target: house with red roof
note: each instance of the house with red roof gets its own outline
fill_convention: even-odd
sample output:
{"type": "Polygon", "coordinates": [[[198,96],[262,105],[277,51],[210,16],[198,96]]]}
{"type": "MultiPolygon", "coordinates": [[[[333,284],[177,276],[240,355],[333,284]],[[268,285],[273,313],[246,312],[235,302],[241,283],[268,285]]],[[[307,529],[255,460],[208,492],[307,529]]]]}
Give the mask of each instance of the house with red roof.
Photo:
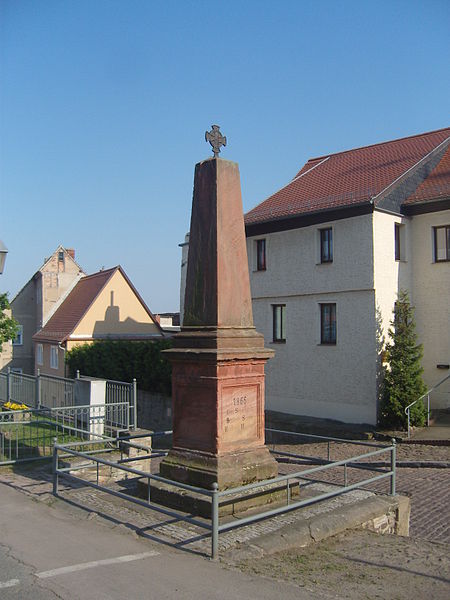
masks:
{"type": "Polygon", "coordinates": [[[121,267],[117,266],[81,278],[52,314],[45,324],[33,337],[35,348],[35,373],[39,369],[42,374],[65,376],[65,353],[80,344],[92,343],[98,340],[150,340],[165,337],[161,327],[121,267]]]}
{"type": "MultiPolygon", "coordinates": [[[[414,308],[418,337],[424,348],[424,378],[429,389],[448,373],[450,357],[450,127],[440,130],[310,159],[287,185],[249,211],[245,216],[254,318],[256,329],[264,333],[266,344],[277,351],[266,367],[266,408],[285,413],[335,419],[347,422],[376,424],[377,419],[382,353],[399,289],[407,290],[414,308]]],[[[433,408],[445,408],[448,403],[448,390],[439,390],[432,396],[433,408]]]]}

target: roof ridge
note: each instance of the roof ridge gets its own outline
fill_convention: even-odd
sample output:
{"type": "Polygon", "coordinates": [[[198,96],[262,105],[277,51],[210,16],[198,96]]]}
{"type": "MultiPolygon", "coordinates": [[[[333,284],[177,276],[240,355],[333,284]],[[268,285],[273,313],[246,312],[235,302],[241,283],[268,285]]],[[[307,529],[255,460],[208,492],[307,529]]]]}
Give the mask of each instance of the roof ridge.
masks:
{"type": "Polygon", "coordinates": [[[117,266],[107,269],[103,269],[94,273],[87,275],[82,279],[85,279],[92,278],[104,275],[115,271],[121,267],[118,264],[117,266]]]}
{"type": "Polygon", "coordinates": [[[404,141],[405,140],[422,137],[437,133],[448,130],[449,132],[449,138],[450,136],[450,127],[444,127],[444,128],[403,137],[391,140],[387,140],[380,142],[375,143],[362,146],[359,146],[349,149],[327,154],[321,156],[313,157],[309,158],[305,164],[311,161],[316,160],[327,158],[356,151],[357,150],[361,150],[387,144],[404,141]]]}

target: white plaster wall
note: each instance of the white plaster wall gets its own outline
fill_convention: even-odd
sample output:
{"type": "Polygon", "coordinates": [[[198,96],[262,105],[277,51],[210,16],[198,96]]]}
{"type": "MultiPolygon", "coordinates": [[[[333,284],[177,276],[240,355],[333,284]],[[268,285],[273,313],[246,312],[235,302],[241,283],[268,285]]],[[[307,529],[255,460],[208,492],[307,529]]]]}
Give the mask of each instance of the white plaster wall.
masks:
{"type": "Polygon", "coordinates": [[[377,317],[384,340],[388,342],[388,332],[393,316],[393,309],[400,289],[408,290],[411,300],[411,272],[412,262],[411,233],[412,219],[375,211],[373,217],[374,261],[374,282],[377,317]],[[395,223],[401,225],[401,261],[395,261],[395,223]]]}
{"type": "Polygon", "coordinates": [[[264,334],[266,346],[275,350],[275,357],[268,362],[266,368],[266,408],[283,412],[340,420],[346,422],[375,424],[377,413],[375,324],[374,313],[374,292],[370,290],[354,292],[336,292],[332,294],[314,294],[310,295],[269,298],[252,301],[256,329],[264,334]],[[337,345],[320,345],[320,302],[336,302],[337,328],[337,345]],[[286,343],[272,343],[272,305],[283,301],[286,305],[286,343]]]}
{"type": "Polygon", "coordinates": [[[293,230],[253,237],[247,239],[255,326],[264,335],[266,345],[276,350],[276,356],[266,364],[266,408],[278,411],[334,419],[347,422],[376,424],[377,411],[375,309],[373,262],[373,223],[371,214],[293,230]],[[320,345],[320,302],[337,302],[337,346],[320,345]],[[286,303],[286,344],[272,343],[272,304],[286,303]],[[328,226],[333,227],[333,264],[319,264],[319,230],[328,226]],[[267,270],[259,272],[255,271],[255,239],[266,238],[267,270]]]}
{"type": "MultiPolygon", "coordinates": [[[[424,368],[424,379],[429,389],[450,373],[450,371],[437,368],[436,364],[450,364],[450,262],[434,262],[433,227],[441,225],[450,225],[450,210],[414,216],[412,222],[412,241],[414,268],[412,280],[412,295],[415,308],[416,323],[419,340],[424,345],[424,356],[422,364],[424,368]]],[[[432,408],[450,408],[450,386],[448,383],[432,394],[432,408]]]]}
{"type": "Polygon", "coordinates": [[[373,288],[372,249],[372,214],[286,231],[247,238],[247,248],[251,278],[252,296],[257,298],[265,296],[282,295],[286,296],[310,293],[342,291],[373,288]],[[333,227],[333,263],[319,264],[319,229],[333,227]],[[266,238],[266,271],[257,272],[255,268],[256,239],[266,238]]]}

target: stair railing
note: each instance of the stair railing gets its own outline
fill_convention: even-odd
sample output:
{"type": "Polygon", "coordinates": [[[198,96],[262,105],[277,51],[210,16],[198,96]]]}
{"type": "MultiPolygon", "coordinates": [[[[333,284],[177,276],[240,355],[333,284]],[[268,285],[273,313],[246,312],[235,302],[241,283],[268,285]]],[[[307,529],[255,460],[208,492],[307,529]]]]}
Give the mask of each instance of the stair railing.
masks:
{"type": "Polygon", "coordinates": [[[427,425],[429,428],[430,422],[430,394],[446,381],[450,378],[450,374],[449,374],[426,392],[426,393],[421,396],[405,408],[405,412],[407,416],[408,434],[408,440],[411,434],[410,417],[410,408],[420,401],[427,397],[427,425]]]}

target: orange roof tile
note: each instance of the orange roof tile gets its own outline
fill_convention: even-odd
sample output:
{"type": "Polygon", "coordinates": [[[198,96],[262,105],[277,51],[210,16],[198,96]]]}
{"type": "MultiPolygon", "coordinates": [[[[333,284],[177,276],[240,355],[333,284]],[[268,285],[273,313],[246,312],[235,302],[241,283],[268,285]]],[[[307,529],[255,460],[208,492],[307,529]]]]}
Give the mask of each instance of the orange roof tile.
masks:
{"type": "MultiPolygon", "coordinates": [[[[450,127],[440,130],[315,158],[309,160],[301,169],[290,183],[245,214],[245,225],[250,225],[293,217],[324,210],[348,207],[367,202],[379,194],[446,140],[450,138],[450,127]]],[[[440,170],[440,182],[446,175],[448,183],[449,173],[444,167],[440,170]]]]}
{"type": "Polygon", "coordinates": [[[409,205],[421,202],[446,198],[450,197],[450,145],[441,160],[433,170],[418,187],[415,192],[408,197],[404,203],[405,205],[409,205]]]}

